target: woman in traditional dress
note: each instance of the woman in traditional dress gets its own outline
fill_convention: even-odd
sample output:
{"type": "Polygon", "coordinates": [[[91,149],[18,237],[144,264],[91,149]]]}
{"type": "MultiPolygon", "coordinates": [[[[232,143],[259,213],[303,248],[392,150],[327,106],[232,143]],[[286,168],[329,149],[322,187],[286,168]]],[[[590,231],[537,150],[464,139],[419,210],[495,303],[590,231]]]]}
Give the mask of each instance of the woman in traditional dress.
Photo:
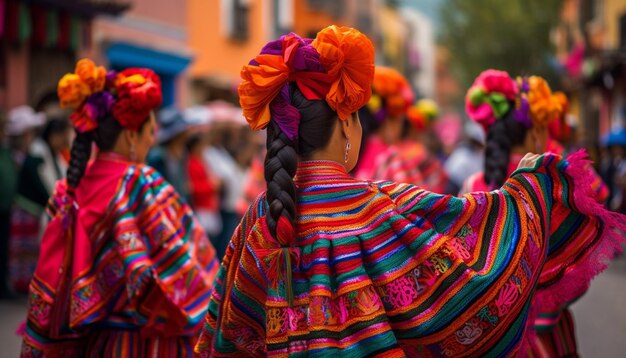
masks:
{"type": "MultiPolygon", "coordinates": [[[[467,179],[460,194],[476,191],[487,191],[496,189],[502,186],[507,178],[516,170],[525,153],[532,151],[543,151],[564,155],[564,149],[554,139],[553,123],[562,121],[567,104],[567,100],[561,92],[552,93],[546,81],[539,77],[519,78],[515,83],[506,72],[491,70],[487,70],[478,76],[466,97],[466,109],[471,119],[482,125],[487,134],[485,161],[485,170],[467,179]],[[514,94],[504,91],[500,84],[508,82],[516,84],[517,90],[514,94]]],[[[535,327],[539,339],[533,342],[530,348],[534,354],[543,357],[562,356],[577,356],[577,351],[573,317],[565,305],[551,310],[539,312],[535,321],[535,327]]],[[[589,167],[594,179],[590,184],[596,200],[602,204],[606,199],[608,192],[600,177],[589,167]]],[[[559,226],[566,226],[568,216],[557,212],[552,215],[551,222],[559,226]]],[[[582,290],[579,296],[586,291],[582,290]]]]}
{"type": "Polygon", "coordinates": [[[290,34],[270,43],[242,71],[243,81],[239,88],[241,105],[252,129],[268,129],[265,175],[268,189],[250,207],[233,236],[215,282],[203,331],[195,350],[203,356],[331,356],[341,354],[346,357],[463,356],[503,356],[516,354],[531,337],[532,312],[569,302],[603,267],[607,256],[612,254],[623,240],[617,231],[626,229],[625,217],[605,210],[587,192],[589,175],[583,153],[563,160],[551,154],[526,156],[517,172],[497,191],[468,194],[461,198],[436,194],[411,185],[357,180],[348,174],[357,162],[362,133],[357,110],[369,101],[374,67],[374,51],[370,40],[354,29],[331,26],[322,30],[313,41],[290,34]],[[557,211],[566,217],[567,230],[550,215],[557,211]]]}
{"type": "Polygon", "coordinates": [[[386,180],[401,183],[408,183],[438,193],[446,193],[448,186],[448,176],[438,158],[424,145],[430,132],[429,127],[436,117],[437,113],[437,106],[433,101],[422,99],[408,109],[401,142],[392,145],[376,159],[375,171],[373,177],[367,179],[386,180]]]}
{"type": "Polygon", "coordinates": [[[355,177],[362,179],[370,179],[374,178],[378,167],[380,158],[385,156],[386,151],[393,145],[401,142],[405,116],[414,99],[414,95],[409,83],[404,76],[394,69],[382,66],[376,66],[372,86],[372,95],[366,106],[362,109],[363,139],[363,144],[357,165],[354,171],[355,177]]]}
{"type": "Polygon", "coordinates": [[[143,163],[156,134],[154,111],[161,103],[160,79],[151,70],[135,68],[116,73],[94,65],[90,60],[80,60],[74,73],[65,75],[59,82],[58,91],[62,106],[76,109],[70,119],[77,133],[71,149],[71,157],[66,180],[59,181],[47,208],[51,219],[41,243],[40,259],[30,286],[28,315],[22,350],[22,357],[86,357],[191,356],[218,264],[214,257],[214,249],[195,220],[190,209],[158,172],[143,163]],[[99,151],[95,160],[87,166],[94,141],[99,151]]]}

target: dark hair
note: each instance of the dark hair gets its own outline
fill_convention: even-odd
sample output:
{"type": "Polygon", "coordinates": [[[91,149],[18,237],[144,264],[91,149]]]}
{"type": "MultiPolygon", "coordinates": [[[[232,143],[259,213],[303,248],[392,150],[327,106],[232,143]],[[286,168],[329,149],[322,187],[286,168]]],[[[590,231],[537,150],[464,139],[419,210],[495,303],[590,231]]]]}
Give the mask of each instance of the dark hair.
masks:
{"type": "Polygon", "coordinates": [[[523,144],[528,130],[524,125],[514,119],[512,109],[502,119],[498,119],[489,129],[487,133],[486,146],[484,176],[485,182],[489,185],[495,188],[499,187],[503,185],[507,177],[511,151],[512,147],[523,144]]]}
{"type": "Polygon", "coordinates": [[[50,138],[53,134],[66,132],[69,129],[70,125],[68,121],[64,119],[57,118],[53,118],[48,120],[42,132],[41,137],[45,142],[49,142],[50,138]]]}
{"type": "MultiPolygon", "coordinates": [[[[85,171],[86,167],[91,155],[92,146],[92,142],[95,142],[100,151],[106,152],[112,150],[123,128],[111,113],[98,121],[98,127],[94,130],[89,132],[83,133],[76,132],[76,136],[72,144],[70,155],[70,162],[67,171],[67,182],[70,188],[76,188],[80,182],[85,171]]],[[[138,130],[140,133],[148,120],[142,123],[138,130]]]]}
{"type": "Polygon", "coordinates": [[[265,170],[265,179],[267,183],[266,199],[269,207],[266,217],[266,221],[271,234],[285,247],[290,245],[295,237],[278,237],[277,232],[278,223],[281,217],[285,218],[295,234],[296,206],[297,202],[295,185],[293,179],[296,173],[299,157],[306,161],[317,150],[327,146],[336,122],[337,115],[324,100],[307,100],[293,82],[290,86],[291,103],[300,113],[299,134],[297,140],[291,140],[280,128],[275,121],[270,121],[267,130],[267,152],[264,164],[265,170]]]}
{"type": "Polygon", "coordinates": [[[193,133],[188,139],[186,143],[186,148],[187,152],[192,152],[198,145],[202,144],[203,136],[202,134],[198,133],[193,133]]]}

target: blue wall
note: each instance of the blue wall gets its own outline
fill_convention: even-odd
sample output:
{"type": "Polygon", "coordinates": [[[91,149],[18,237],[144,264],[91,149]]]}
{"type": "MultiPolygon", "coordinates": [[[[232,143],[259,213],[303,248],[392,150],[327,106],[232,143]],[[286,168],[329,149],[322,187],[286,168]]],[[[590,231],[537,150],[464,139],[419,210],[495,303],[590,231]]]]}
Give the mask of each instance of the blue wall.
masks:
{"type": "Polygon", "coordinates": [[[176,96],[176,77],[187,68],[191,61],[190,57],[174,53],[161,51],[139,46],[133,44],[120,42],[115,42],[106,48],[105,54],[112,69],[121,70],[131,67],[144,67],[154,70],[160,77],[162,82],[163,100],[163,106],[169,106],[174,104],[176,96]]]}

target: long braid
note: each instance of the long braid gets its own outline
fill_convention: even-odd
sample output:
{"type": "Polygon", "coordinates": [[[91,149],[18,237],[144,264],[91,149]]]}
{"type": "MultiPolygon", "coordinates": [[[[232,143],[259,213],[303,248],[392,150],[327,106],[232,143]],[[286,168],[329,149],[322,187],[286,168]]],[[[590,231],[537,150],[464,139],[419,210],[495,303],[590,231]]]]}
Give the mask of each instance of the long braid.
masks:
{"type": "Polygon", "coordinates": [[[494,188],[498,188],[503,185],[506,180],[508,173],[508,168],[510,161],[511,149],[516,146],[523,144],[527,132],[527,128],[513,118],[511,112],[503,118],[495,122],[488,130],[486,144],[484,178],[486,183],[494,188]]]}
{"type": "Polygon", "coordinates": [[[85,133],[80,133],[78,131],[72,145],[70,155],[71,155],[69,165],[67,171],[67,182],[70,188],[76,188],[79,184],[85,171],[86,167],[91,155],[93,133],[89,132],[85,133]]]}
{"type": "Polygon", "coordinates": [[[291,140],[287,136],[273,120],[268,126],[267,147],[267,152],[264,164],[265,179],[267,184],[266,198],[269,208],[266,218],[267,225],[274,238],[278,240],[283,247],[289,246],[293,242],[295,235],[296,203],[296,190],[293,178],[296,173],[298,160],[295,141],[291,140]]]}

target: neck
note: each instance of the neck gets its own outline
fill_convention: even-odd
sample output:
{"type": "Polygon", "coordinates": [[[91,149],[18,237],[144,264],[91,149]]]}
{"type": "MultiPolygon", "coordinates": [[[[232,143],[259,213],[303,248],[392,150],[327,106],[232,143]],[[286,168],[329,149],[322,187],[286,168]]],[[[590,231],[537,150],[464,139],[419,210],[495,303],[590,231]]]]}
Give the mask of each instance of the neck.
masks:
{"type": "Polygon", "coordinates": [[[330,152],[330,153],[326,150],[321,150],[312,154],[307,160],[318,161],[332,161],[337,163],[341,165],[347,170],[343,158],[340,158],[336,155],[332,155],[335,153],[330,152]]]}

